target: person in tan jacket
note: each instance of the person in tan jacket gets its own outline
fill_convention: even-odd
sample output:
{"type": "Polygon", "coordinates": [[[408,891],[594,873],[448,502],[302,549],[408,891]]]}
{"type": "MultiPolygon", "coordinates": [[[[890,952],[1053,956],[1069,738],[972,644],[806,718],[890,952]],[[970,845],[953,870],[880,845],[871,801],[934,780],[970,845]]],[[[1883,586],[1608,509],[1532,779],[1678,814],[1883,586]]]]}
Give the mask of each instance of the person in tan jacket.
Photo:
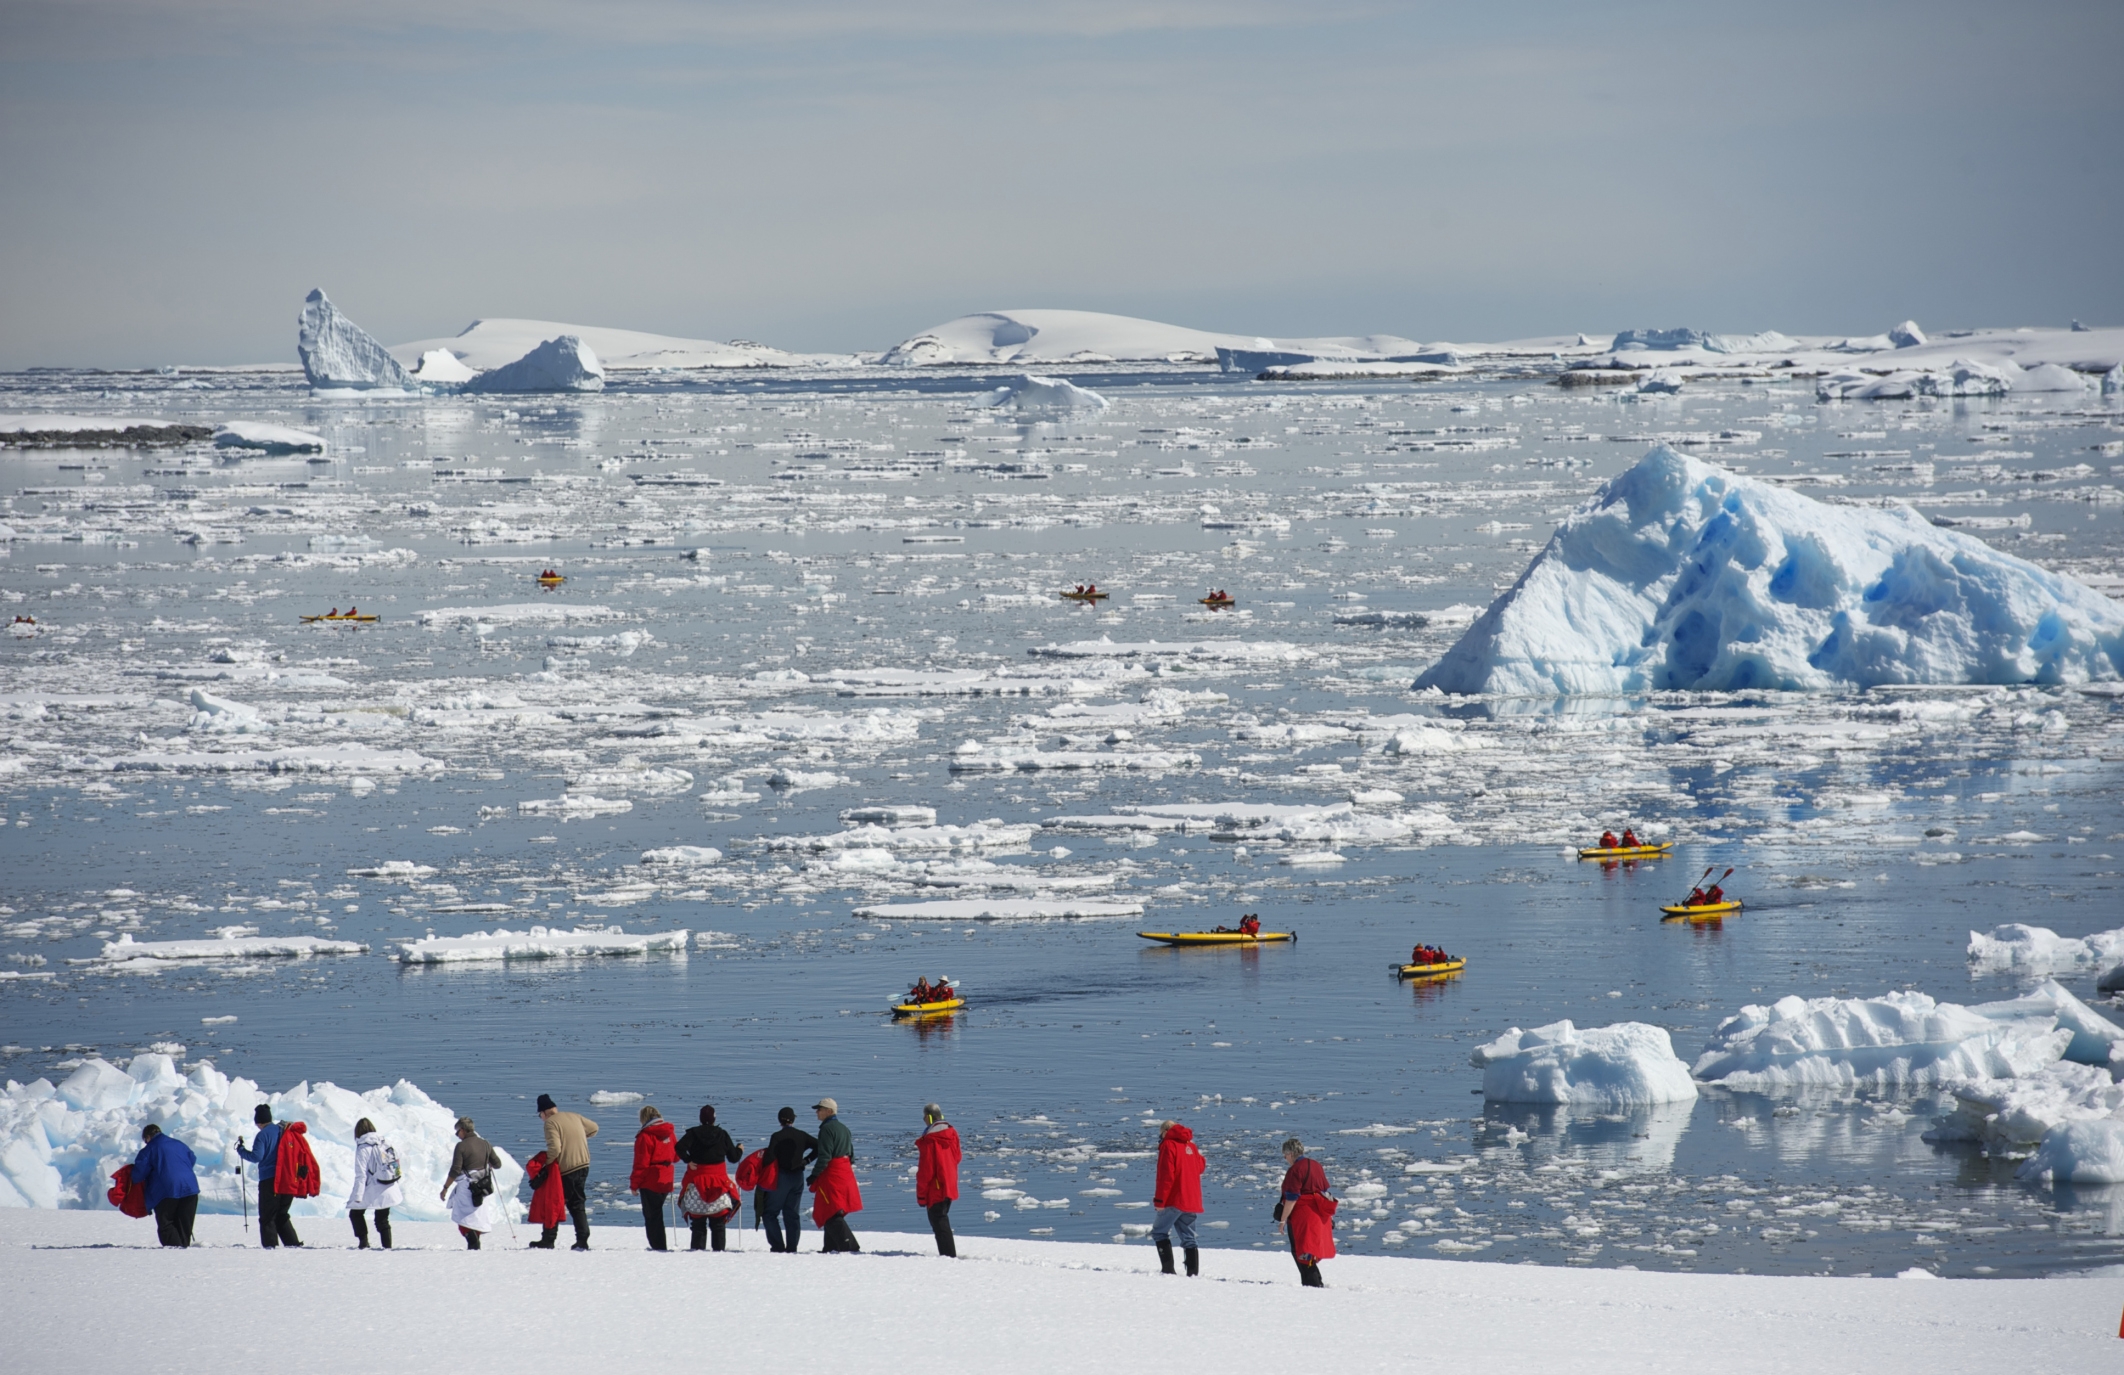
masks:
{"type": "MultiPolygon", "coordinates": [[[[595,1122],[579,1114],[559,1110],[550,1095],[542,1094],[537,1098],[537,1108],[543,1124],[547,1157],[559,1171],[565,1204],[576,1238],[572,1251],[589,1250],[589,1225],[585,1191],[590,1162],[588,1140],[599,1132],[595,1122]]],[[[557,1224],[545,1227],[541,1240],[531,1245],[544,1249],[554,1249],[558,1230],[557,1224]]]]}

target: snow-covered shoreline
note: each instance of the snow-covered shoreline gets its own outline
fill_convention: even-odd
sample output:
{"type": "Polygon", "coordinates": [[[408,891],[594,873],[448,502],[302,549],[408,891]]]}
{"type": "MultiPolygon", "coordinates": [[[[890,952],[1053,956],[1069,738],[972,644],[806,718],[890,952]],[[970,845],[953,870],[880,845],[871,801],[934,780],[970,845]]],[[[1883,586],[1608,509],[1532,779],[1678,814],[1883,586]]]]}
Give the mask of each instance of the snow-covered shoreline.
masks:
{"type": "Polygon", "coordinates": [[[192,1252],[156,1249],[152,1223],[98,1213],[0,1210],[0,1281],[10,1295],[18,1350],[70,1350],[89,1370],[221,1371],[266,1357],[281,1370],[449,1369],[455,1375],[622,1359],[635,1368],[688,1369],[711,1351],[718,1365],[821,1360],[842,1371],[902,1370],[914,1351],[947,1345],[952,1367],[1020,1372],[1525,1368],[1599,1372],[1933,1372],[1946,1369],[2090,1369],[2113,1352],[2117,1289],[2112,1279],[1964,1280],[1693,1275],[1352,1256],[1326,1264],[1327,1291],[1300,1290],[1288,1257],[1272,1247],[1205,1250],[1201,1280],[1161,1277],[1149,1247],[961,1238],[959,1262],[937,1260],[928,1236],[862,1232],[863,1255],[825,1257],[807,1225],[804,1255],[770,1258],[756,1232],[735,1233],[725,1254],[648,1253],[637,1228],[596,1227],[588,1255],[526,1251],[503,1231],[473,1255],[444,1224],[400,1223],[394,1253],[355,1251],[343,1220],[306,1220],[302,1252],[263,1253],[237,1217],[201,1217],[192,1252]],[[327,1319],[341,1329],[332,1340],[295,1340],[256,1311],[259,1286],[270,1285],[275,1311],[297,1323],[327,1319]],[[798,1341],[790,1317],[831,1312],[822,1342],[798,1341]],[[696,1304],[658,1301],[677,1292],[701,1292],[728,1321],[705,1322],[696,1304]],[[80,1332],[82,1302],[108,1295],[91,1342],[80,1332]]]}

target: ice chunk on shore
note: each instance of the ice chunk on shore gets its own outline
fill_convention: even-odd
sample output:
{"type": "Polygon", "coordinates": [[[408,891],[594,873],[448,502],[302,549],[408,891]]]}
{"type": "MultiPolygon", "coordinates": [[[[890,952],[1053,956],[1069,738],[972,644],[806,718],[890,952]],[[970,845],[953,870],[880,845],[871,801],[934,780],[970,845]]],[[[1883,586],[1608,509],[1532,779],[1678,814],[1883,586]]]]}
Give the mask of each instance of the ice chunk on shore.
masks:
{"type": "Polygon", "coordinates": [[[545,341],[516,361],[481,374],[464,384],[461,390],[473,394],[601,391],[605,386],[605,375],[595,353],[578,336],[565,334],[545,341]]]}
{"type": "Polygon", "coordinates": [[[880,920],[1005,921],[1072,919],[1115,919],[1140,916],[1145,909],[1141,902],[1034,897],[1022,898],[950,899],[858,906],[852,910],[855,917],[880,920]]]}
{"type": "Polygon", "coordinates": [[[370,948],[365,944],[306,936],[263,937],[258,936],[212,939],[135,942],[129,933],[122,933],[117,940],[103,944],[101,958],[107,961],[147,960],[172,961],[200,959],[227,959],[361,954],[370,948]]]}
{"type": "Polygon", "coordinates": [[[1103,396],[1061,378],[1025,374],[1018,379],[989,393],[982,404],[994,408],[1010,408],[1022,416],[1058,419],[1106,410],[1109,404],[1103,396]]]}
{"type": "Polygon", "coordinates": [[[298,353],[307,379],[314,389],[409,389],[414,382],[395,358],[378,342],[336,309],[321,288],[310,291],[299,320],[298,353]]]}
{"type": "MultiPolygon", "coordinates": [[[[282,1094],[266,1094],[250,1079],[227,1077],[205,1060],[182,1073],[167,1053],[136,1055],[123,1072],[102,1059],[91,1059],[56,1089],[44,1078],[25,1085],[9,1081],[0,1095],[0,1185],[9,1185],[29,1206],[103,1209],[111,1175],[140,1150],[140,1127],[152,1121],[181,1140],[196,1153],[201,1212],[236,1214],[247,1205],[240,1195],[236,1141],[253,1133],[253,1107],[270,1104],[278,1121],[303,1121],[320,1167],[322,1192],[293,1206],[298,1217],[336,1217],[343,1213],[353,1178],[352,1130],[366,1116],[399,1154],[406,1202],[393,1208],[394,1218],[439,1222],[447,1216],[438,1196],[454,1145],[455,1114],[407,1081],[357,1094],[328,1082],[301,1083],[282,1094]]],[[[515,1197],[523,1172],[505,1152],[496,1191],[515,1219],[523,1216],[515,1197]]]]}
{"type": "Polygon", "coordinates": [[[1655,1104],[1693,1100],[1699,1093],[1687,1067],[1675,1054],[1666,1029],[1634,1021],[1581,1030],[1566,1020],[1529,1030],[1514,1028],[1472,1052],[1471,1063],[1484,1070],[1483,1092],[1487,1101],[1564,1104],[1607,1113],[1655,1104]]]}
{"type": "Polygon", "coordinates": [[[1785,997],[1771,1006],[1748,1005],[1718,1025],[1690,1071],[1699,1079],[1742,1091],[1811,1086],[1882,1088],[1939,1083],[1956,1079],[2009,1079],[2040,1073],[2062,1057],[2076,1035],[2046,1009],[2013,1004],[1993,1004],[1984,1009],[1939,1003],[1924,993],[1899,990],[1873,999],[1785,997]]]}
{"type": "Polygon", "coordinates": [[[256,421],[232,421],[226,423],[214,434],[213,441],[216,447],[250,450],[275,455],[302,453],[325,453],[326,443],[322,436],[295,428],[256,421]]]}
{"type": "Polygon", "coordinates": [[[686,930],[648,934],[626,934],[621,927],[578,927],[572,930],[534,926],[523,932],[501,930],[458,937],[431,937],[403,942],[398,959],[405,964],[437,964],[600,956],[631,956],[657,952],[684,952],[691,934],[686,930]]]}
{"type": "Polygon", "coordinates": [[[1541,695],[1667,690],[1821,689],[1894,683],[2071,683],[2115,678],[2124,667],[2124,607],[2076,581],[1932,524],[1911,510],[1833,507],[1659,446],[1570,516],[1516,582],[1414,686],[1451,692],[1541,695]]]}
{"type": "Polygon", "coordinates": [[[2076,968],[2124,959],[2124,928],[2090,934],[2082,938],[2061,937],[2051,929],[2009,922],[1995,927],[1988,933],[1970,932],[1967,954],[1971,964],[1982,969],[2021,968],[2038,971],[2076,968]]]}

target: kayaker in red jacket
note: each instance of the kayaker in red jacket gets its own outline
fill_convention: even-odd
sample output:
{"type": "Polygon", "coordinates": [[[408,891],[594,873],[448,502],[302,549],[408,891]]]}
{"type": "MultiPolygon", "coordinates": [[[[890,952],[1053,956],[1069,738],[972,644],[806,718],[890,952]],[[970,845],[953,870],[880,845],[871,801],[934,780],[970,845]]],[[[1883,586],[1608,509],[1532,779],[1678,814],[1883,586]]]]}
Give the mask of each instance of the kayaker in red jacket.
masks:
{"type": "Polygon", "coordinates": [[[1322,1165],[1304,1154],[1305,1148],[1300,1140],[1292,1137],[1283,1144],[1283,1154],[1288,1166],[1274,1216],[1286,1230],[1304,1287],[1326,1287],[1319,1271],[1319,1263],[1336,1255],[1332,1229],[1334,1213],[1339,1205],[1328,1193],[1328,1182],[1322,1165]]]}
{"type": "Polygon", "coordinates": [[[1618,839],[1612,830],[1604,830],[1598,842],[1599,848],[1613,849],[1618,847],[1618,839]]]}
{"type": "Polygon", "coordinates": [[[1172,1234],[1177,1232],[1183,1249],[1186,1274],[1192,1278],[1200,1273],[1195,1224],[1203,1209],[1200,1180],[1207,1164],[1195,1144],[1191,1129],[1172,1120],[1164,1124],[1158,1151],[1153,1201],[1157,1210],[1151,1232],[1164,1274],[1175,1274],[1172,1234]]]}
{"type": "Polygon", "coordinates": [[[665,1221],[665,1206],[673,1187],[673,1166],[677,1158],[675,1130],[654,1106],[645,1105],[639,1112],[640,1127],[634,1142],[634,1157],[629,1187],[639,1194],[649,1249],[656,1251],[668,1251],[665,1221]]]}
{"type": "Polygon", "coordinates": [[[1626,827],[1620,842],[1622,848],[1634,848],[1639,846],[1640,842],[1633,829],[1626,827]]]}
{"type": "Polygon", "coordinates": [[[917,1202],[926,1209],[941,1257],[956,1257],[955,1238],[949,1219],[950,1206],[959,1194],[958,1173],[962,1155],[960,1140],[954,1128],[946,1121],[938,1104],[930,1103],[923,1108],[924,1132],[918,1137],[917,1202]]]}

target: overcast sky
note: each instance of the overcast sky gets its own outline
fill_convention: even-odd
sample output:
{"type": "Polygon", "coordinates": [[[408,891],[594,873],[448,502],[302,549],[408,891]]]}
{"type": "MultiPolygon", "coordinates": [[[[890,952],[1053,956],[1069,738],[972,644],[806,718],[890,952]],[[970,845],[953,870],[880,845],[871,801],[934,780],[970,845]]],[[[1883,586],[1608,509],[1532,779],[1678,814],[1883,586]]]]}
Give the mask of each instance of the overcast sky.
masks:
{"type": "Polygon", "coordinates": [[[454,333],[479,316],[524,316],[813,349],[875,349],[968,310],[1044,306],[1105,310],[1248,334],[1394,333],[1426,340],[1477,340],[1638,325],[1873,334],[1909,315],[1925,325],[2124,323],[2124,3],[2075,3],[1259,3],[1255,0],[754,0],[488,0],[0,0],[0,365],[291,361],[300,297],[316,285],[386,343],[454,333]]]}

